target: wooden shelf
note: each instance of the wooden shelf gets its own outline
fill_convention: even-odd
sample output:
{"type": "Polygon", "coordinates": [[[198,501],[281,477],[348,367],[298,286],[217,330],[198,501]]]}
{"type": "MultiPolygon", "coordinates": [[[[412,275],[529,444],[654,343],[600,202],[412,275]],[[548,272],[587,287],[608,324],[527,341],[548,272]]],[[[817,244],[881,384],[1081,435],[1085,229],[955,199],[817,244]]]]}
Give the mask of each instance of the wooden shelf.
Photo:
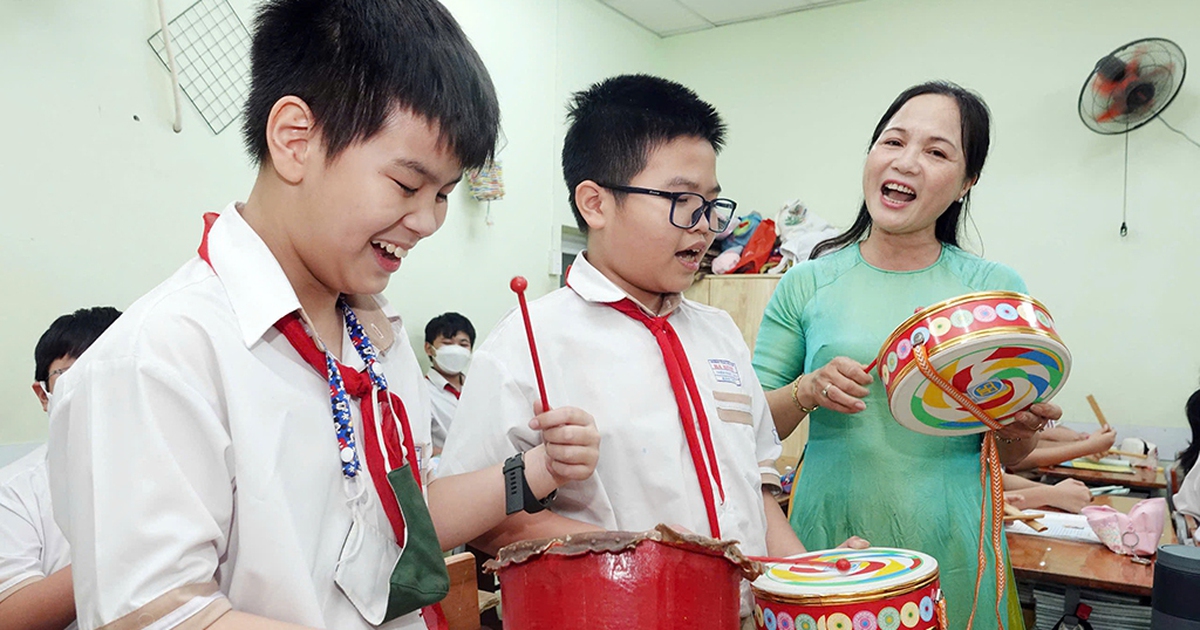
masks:
{"type": "Polygon", "coordinates": [[[753,348],[764,310],[774,290],[781,275],[761,274],[734,274],[730,275],[709,275],[696,282],[683,294],[689,299],[719,308],[728,312],[742,333],[748,348],[753,348]]]}

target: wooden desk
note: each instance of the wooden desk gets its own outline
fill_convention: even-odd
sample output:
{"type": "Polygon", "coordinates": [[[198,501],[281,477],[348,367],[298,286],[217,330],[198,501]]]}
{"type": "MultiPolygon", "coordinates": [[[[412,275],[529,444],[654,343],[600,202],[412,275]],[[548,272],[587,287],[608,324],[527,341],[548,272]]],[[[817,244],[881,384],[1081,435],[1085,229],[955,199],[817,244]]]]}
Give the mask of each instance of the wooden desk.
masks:
{"type": "Polygon", "coordinates": [[[441,603],[450,630],[476,630],[480,628],[480,599],[476,588],[475,567],[475,557],[469,553],[460,553],[445,559],[450,579],[450,590],[446,598],[441,603]]]}
{"type": "Polygon", "coordinates": [[[1037,473],[1056,478],[1073,478],[1083,482],[1104,485],[1119,485],[1148,490],[1158,490],[1167,488],[1166,480],[1162,472],[1152,470],[1145,468],[1135,468],[1129,473],[1118,473],[1060,466],[1044,467],[1036,469],[1037,473]]]}
{"type": "MultiPolygon", "coordinates": [[[[1128,557],[1117,555],[1101,544],[1061,540],[1036,536],[1008,533],[1007,538],[1013,571],[1018,579],[1052,583],[1148,597],[1152,594],[1153,566],[1132,562],[1128,557]]],[[[1093,499],[1092,505],[1108,505],[1122,512],[1128,512],[1139,499],[1120,496],[1100,496],[1093,499]]],[[[1172,544],[1177,542],[1169,518],[1159,544],[1172,544]]]]}

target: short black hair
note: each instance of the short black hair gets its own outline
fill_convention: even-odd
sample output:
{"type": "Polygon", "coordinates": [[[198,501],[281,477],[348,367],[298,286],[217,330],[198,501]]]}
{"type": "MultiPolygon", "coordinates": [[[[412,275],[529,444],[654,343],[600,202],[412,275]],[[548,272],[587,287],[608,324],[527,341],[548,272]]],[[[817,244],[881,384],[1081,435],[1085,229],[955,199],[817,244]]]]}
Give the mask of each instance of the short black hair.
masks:
{"type": "Polygon", "coordinates": [[[568,128],[562,151],[562,165],[571,207],[580,230],[586,232],[588,227],[575,203],[574,192],[580,182],[589,180],[623,186],[644,169],[651,150],[680,137],[693,137],[706,140],[718,154],[724,143],[726,127],[716,109],[683,85],[658,77],[639,74],[613,77],[574,94],[568,106],[568,128]]]}
{"type": "Polygon", "coordinates": [[[73,313],[58,317],[38,340],[35,349],[35,381],[44,382],[48,381],[50,365],[56,360],[64,357],[77,358],[121,315],[120,311],[112,307],[94,307],[78,310],[73,313]]]}
{"type": "Polygon", "coordinates": [[[470,321],[464,316],[455,312],[447,312],[435,317],[428,322],[425,328],[425,342],[431,344],[440,336],[450,340],[460,332],[465,332],[469,338],[472,348],[476,339],[476,332],[470,321]]]}
{"type": "Polygon", "coordinates": [[[455,154],[464,170],[481,166],[493,156],[499,125],[499,106],[492,81],[480,57],[450,13],[437,0],[266,0],[257,13],[251,51],[250,91],[244,110],[243,135],[247,149],[259,166],[269,161],[265,130],[271,109],[280,98],[291,95],[301,98],[311,109],[324,140],[327,159],[332,159],[354,142],[367,140],[380,130],[398,106],[439,125],[440,139],[455,154]]]}

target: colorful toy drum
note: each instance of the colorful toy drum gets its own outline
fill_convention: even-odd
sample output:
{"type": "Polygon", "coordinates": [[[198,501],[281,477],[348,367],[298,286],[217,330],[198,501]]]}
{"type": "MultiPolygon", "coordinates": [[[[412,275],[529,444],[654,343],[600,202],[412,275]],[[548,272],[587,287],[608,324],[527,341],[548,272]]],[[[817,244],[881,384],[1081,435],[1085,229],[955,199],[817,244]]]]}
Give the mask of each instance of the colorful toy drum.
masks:
{"type": "Polygon", "coordinates": [[[923,346],[929,362],[941,377],[1002,425],[1012,422],[1016,414],[1035,403],[1048,401],[1060,390],[1070,371],[1071,357],[1045,307],[1033,298],[1015,292],[995,291],[968,294],[922,309],[898,327],[885,342],[876,361],[894,418],[909,429],[930,435],[962,435],[986,431],[990,428],[920,372],[914,347],[923,346]]]}
{"type": "Polygon", "coordinates": [[[738,629],[741,600],[740,585],[743,578],[752,580],[758,576],[761,565],[742,556],[735,542],[682,534],[662,525],[648,532],[600,532],[572,535],[564,538],[523,541],[501,549],[496,559],[485,562],[485,569],[499,574],[504,625],[505,630],[558,630],[562,628],[585,628],[597,630],[627,630],[641,628],[671,628],[738,629]]]}
{"type": "Polygon", "coordinates": [[[787,561],[767,563],[761,576],[752,583],[756,604],[753,614],[758,630],[932,630],[946,630],[945,609],[938,580],[937,561],[928,555],[913,551],[889,548],[872,548],[864,550],[840,549],[803,554],[787,561]],[[843,559],[849,561],[849,568],[838,568],[837,563],[843,559]]]}

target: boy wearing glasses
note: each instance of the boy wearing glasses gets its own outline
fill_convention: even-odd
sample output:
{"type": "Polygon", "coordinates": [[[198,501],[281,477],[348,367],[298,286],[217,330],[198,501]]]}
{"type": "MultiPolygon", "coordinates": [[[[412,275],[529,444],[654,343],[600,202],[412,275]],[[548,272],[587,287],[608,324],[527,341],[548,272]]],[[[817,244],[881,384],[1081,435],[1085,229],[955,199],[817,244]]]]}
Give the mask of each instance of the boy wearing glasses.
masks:
{"type": "MultiPolygon", "coordinates": [[[[773,464],[781,449],[749,351],[726,312],[683,299],[704,253],[732,217],[736,204],[721,197],[714,163],[726,130],[717,112],[686,87],[657,77],[637,75],[611,78],[573,96],[562,157],[564,174],[577,224],[588,236],[587,249],[567,272],[567,286],[529,304],[550,406],[577,406],[593,414],[603,442],[594,477],[562,486],[546,512],[514,515],[475,542],[489,552],[517,540],[596,530],[646,531],[659,523],[677,524],[701,534],[740,541],[744,554],[783,556],[804,551],[772,494],[780,480],[773,464]]],[[[521,316],[511,311],[477,350],[442,459],[440,474],[455,474],[491,466],[538,444],[538,436],[524,425],[539,396],[521,316]]]]}
{"type": "MultiPolygon", "coordinates": [[[[22,458],[0,470],[0,629],[17,628],[74,628],[75,612],[68,542],[55,522],[51,502],[46,463],[47,447],[43,445],[22,458]]],[[[122,313],[113,307],[92,307],[58,317],[42,335],[35,346],[35,379],[32,388],[45,412],[53,404],[58,380],[122,313]]]]}

